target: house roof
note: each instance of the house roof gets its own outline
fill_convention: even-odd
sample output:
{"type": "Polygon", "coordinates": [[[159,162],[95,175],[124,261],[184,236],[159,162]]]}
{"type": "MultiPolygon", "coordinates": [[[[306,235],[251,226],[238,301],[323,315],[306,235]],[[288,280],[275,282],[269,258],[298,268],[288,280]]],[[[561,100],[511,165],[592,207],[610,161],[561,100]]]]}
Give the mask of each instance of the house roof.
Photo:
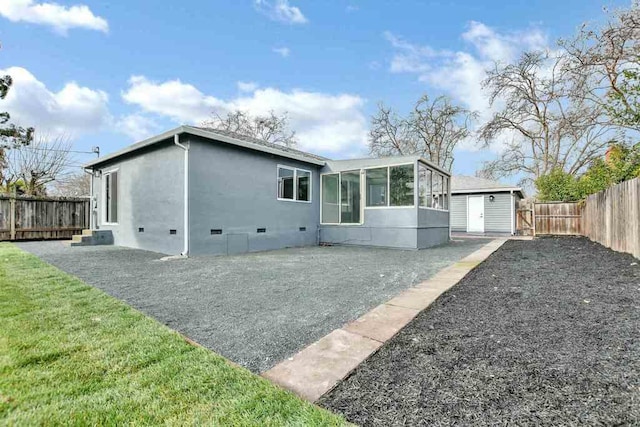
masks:
{"type": "Polygon", "coordinates": [[[257,151],[276,155],[317,165],[323,166],[329,159],[313,154],[239,134],[227,131],[183,125],[179,127],[131,145],[108,155],[103,156],[85,164],[84,168],[91,168],[96,166],[113,160],[122,156],[170,139],[175,135],[188,134],[202,137],[210,140],[229,144],[257,151]]]}
{"type": "Polygon", "coordinates": [[[521,187],[510,185],[506,185],[494,180],[470,176],[459,175],[451,176],[451,194],[462,193],[487,192],[510,191],[518,192],[524,197],[521,187]]]}

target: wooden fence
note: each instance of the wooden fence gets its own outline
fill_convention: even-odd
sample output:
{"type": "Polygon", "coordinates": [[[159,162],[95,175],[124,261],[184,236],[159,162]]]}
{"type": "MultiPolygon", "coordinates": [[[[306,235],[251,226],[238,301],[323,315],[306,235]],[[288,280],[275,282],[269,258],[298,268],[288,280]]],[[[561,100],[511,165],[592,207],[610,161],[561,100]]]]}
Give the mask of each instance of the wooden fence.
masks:
{"type": "Polygon", "coordinates": [[[90,199],[82,198],[36,197],[5,195],[0,195],[0,241],[52,239],[69,239],[75,234],[80,234],[83,229],[89,228],[90,212],[90,199]]]}
{"type": "Polygon", "coordinates": [[[534,224],[535,235],[582,235],[582,206],[578,203],[550,202],[545,203],[535,203],[533,207],[534,224]]]}
{"type": "Polygon", "coordinates": [[[585,203],[583,221],[584,219],[584,235],[597,242],[616,251],[627,252],[640,259],[640,177],[613,186],[601,192],[588,196],[585,203]]]}

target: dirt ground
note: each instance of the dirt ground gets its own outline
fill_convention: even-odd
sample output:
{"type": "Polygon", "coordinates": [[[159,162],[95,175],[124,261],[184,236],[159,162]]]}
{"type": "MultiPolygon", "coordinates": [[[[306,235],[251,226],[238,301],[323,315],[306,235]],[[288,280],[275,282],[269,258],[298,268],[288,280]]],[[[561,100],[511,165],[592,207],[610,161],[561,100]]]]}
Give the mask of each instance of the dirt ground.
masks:
{"type": "Polygon", "coordinates": [[[510,241],[433,304],[333,390],[321,398],[320,404],[330,410],[344,414],[348,420],[361,425],[639,425],[640,418],[640,261],[629,255],[618,253],[583,238],[544,238],[531,241],[510,241]]]}

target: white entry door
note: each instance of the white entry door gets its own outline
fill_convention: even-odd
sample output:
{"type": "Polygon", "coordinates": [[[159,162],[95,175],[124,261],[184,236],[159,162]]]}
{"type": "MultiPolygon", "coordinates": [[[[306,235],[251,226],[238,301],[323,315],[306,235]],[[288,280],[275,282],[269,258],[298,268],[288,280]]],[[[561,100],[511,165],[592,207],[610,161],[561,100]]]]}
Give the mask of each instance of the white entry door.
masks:
{"type": "Polygon", "coordinates": [[[471,232],[484,233],[484,196],[468,196],[468,211],[467,232],[471,232]]]}

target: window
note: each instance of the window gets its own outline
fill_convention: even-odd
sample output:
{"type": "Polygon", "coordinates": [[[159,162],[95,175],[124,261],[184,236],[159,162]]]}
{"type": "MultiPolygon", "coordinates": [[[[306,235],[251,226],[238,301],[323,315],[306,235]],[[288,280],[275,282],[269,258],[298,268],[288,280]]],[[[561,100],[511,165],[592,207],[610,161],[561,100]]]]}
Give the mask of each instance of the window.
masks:
{"type": "Polygon", "coordinates": [[[103,194],[104,202],[103,219],[104,223],[112,223],[114,224],[118,222],[118,171],[113,171],[103,174],[104,190],[103,194]]]}
{"type": "Polygon", "coordinates": [[[321,222],[325,224],[359,224],[361,219],[361,202],[360,179],[360,170],[332,174],[322,175],[321,179],[322,195],[322,207],[321,222]]]}
{"type": "Polygon", "coordinates": [[[360,171],[359,171],[345,172],[340,173],[340,180],[341,184],[340,188],[341,200],[340,223],[360,223],[360,171]]]}
{"type": "Polygon", "coordinates": [[[294,200],[294,181],[295,169],[291,169],[279,167],[278,170],[278,198],[285,199],[294,200]]]}
{"type": "Polygon", "coordinates": [[[433,182],[432,186],[433,190],[432,195],[433,198],[432,207],[436,209],[443,209],[442,204],[442,175],[434,172],[433,175],[433,182]]]}
{"type": "Polygon", "coordinates": [[[430,169],[427,165],[419,162],[419,180],[418,184],[419,190],[419,206],[441,210],[449,210],[449,192],[450,181],[449,177],[430,169]]]}
{"type": "Polygon", "coordinates": [[[388,168],[382,168],[370,169],[366,171],[366,206],[387,206],[388,173],[388,168]]]}
{"type": "Polygon", "coordinates": [[[288,200],[310,202],[311,200],[311,172],[305,170],[282,166],[278,166],[277,198],[281,200],[288,200]]]}
{"type": "Polygon", "coordinates": [[[409,165],[395,166],[389,167],[389,174],[390,202],[390,206],[414,206],[414,168],[413,163],[409,165]]]}
{"type": "Polygon", "coordinates": [[[366,170],[366,194],[367,198],[366,205],[368,207],[405,206],[414,206],[414,167],[411,163],[410,165],[393,166],[366,170]]]}
{"type": "Polygon", "coordinates": [[[426,167],[423,163],[419,163],[419,206],[424,207],[432,207],[432,171],[426,167]]]}
{"type": "Polygon", "coordinates": [[[311,172],[307,171],[300,170],[296,170],[297,182],[297,200],[304,201],[310,201],[311,199],[310,194],[311,196],[310,188],[311,190],[311,172]]]}
{"type": "Polygon", "coordinates": [[[448,210],[449,208],[449,178],[445,176],[443,176],[443,209],[448,210]]]}
{"type": "Polygon", "coordinates": [[[340,216],[338,200],[339,174],[333,174],[329,175],[323,175],[321,187],[322,187],[322,215],[321,222],[328,224],[336,224],[340,222],[340,216]]]}

